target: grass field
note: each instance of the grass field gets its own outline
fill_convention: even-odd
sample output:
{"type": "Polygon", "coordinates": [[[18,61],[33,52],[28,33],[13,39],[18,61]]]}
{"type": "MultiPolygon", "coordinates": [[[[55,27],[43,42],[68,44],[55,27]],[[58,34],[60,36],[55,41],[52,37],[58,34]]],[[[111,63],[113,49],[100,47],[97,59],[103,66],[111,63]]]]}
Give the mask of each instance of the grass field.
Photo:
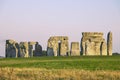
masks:
{"type": "Polygon", "coordinates": [[[120,56],[81,56],[77,57],[42,57],[24,58],[4,58],[0,59],[0,79],[3,80],[22,80],[26,79],[37,80],[120,80],[120,56]]]}

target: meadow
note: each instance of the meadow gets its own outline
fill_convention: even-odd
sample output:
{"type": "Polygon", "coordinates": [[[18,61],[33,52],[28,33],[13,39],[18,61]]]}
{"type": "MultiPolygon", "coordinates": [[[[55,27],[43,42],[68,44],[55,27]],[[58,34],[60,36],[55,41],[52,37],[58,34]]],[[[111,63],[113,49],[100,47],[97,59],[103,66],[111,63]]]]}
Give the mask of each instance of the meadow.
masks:
{"type": "Polygon", "coordinates": [[[1,58],[0,61],[0,79],[3,80],[29,80],[27,79],[32,80],[120,80],[120,56],[72,56],[66,57],[68,56],[60,57],[48,57],[44,56],[46,57],[42,57],[24,58],[1,58]]]}

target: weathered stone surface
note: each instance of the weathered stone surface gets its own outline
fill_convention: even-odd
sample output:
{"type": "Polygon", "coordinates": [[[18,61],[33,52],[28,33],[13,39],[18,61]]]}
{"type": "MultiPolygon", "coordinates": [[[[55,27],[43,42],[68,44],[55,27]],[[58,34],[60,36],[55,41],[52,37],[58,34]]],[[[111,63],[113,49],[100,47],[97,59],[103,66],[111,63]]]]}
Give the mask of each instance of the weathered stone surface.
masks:
{"type": "Polygon", "coordinates": [[[20,57],[29,57],[29,49],[28,42],[20,42],[19,46],[20,48],[20,57]]]}
{"type": "Polygon", "coordinates": [[[47,55],[50,56],[67,56],[69,52],[68,39],[68,37],[66,36],[52,36],[54,37],[50,37],[48,41],[47,50],[47,55]]]}
{"type": "Polygon", "coordinates": [[[79,42],[71,42],[71,56],[80,56],[80,47],[79,42]]]}
{"type": "Polygon", "coordinates": [[[54,56],[54,53],[53,48],[47,48],[47,56],[54,56]]]}
{"type": "Polygon", "coordinates": [[[85,43],[85,51],[84,49],[85,53],[84,55],[96,55],[96,48],[98,47],[96,47],[94,42],[89,42],[89,41],[88,39],[85,43]]]}
{"type": "Polygon", "coordinates": [[[35,45],[34,55],[32,56],[42,56],[42,47],[37,41],[35,45]]]}
{"type": "Polygon", "coordinates": [[[29,56],[32,57],[33,57],[33,51],[34,45],[37,43],[35,42],[28,42],[29,50],[29,56]]]}
{"type": "Polygon", "coordinates": [[[16,41],[12,40],[6,40],[6,57],[27,57],[40,56],[42,55],[42,46],[38,44],[40,43],[37,42],[20,42],[20,43],[19,45],[16,41]]]}
{"type": "Polygon", "coordinates": [[[17,59],[18,55],[18,43],[16,41],[12,40],[6,40],[6,57],[16,57],[17,59]]]}
{"type": "Polygon", "coordinates": [[[107,38],[107,51],[108,55],[112,55],[112,32],[109,32],[107,38]]]}
{"type": "Polygon", "coordinates": [[[103,33],[99,32],[84,32],[82,33],[81,46],[81,51],[83,54],[84,55],[99,55],[104,54],[105,55],[107,51],[106,48],[106,44],[104,43],[105,41],[105,39],[103,37],[103,33]],[[104,44],[102,44],[103,42],[104,44]],[[102,53],[103,52],[105,53],[102,53]]]}
{"type": "Polygon", "coordinates": [[[101,48],[101,55],[107,55],[107,45],[105,41],[103,43],[102,41],[101,48]]]}

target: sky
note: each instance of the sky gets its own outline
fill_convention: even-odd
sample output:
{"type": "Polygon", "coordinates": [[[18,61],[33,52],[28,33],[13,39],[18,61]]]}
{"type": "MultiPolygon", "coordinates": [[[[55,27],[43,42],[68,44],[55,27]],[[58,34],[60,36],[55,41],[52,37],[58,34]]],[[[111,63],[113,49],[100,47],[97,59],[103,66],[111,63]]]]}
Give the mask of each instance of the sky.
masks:
{"type": "Polygon", "coordinates": [[[105,40],[107,38],[107,34],[110,30],[113,34],[113,52],[119,52],[120,54],[120,0],[0,0],[0,56],[5,56],[5,40],[10,39],[16,40],[17,42],[24,41],[38,41],[41,45],[43,48],[43,50],[46,50],[47,46],[47,42],[50,36],[68,36],[69,38],[69,42],[80,42],[80,41],[82,37],[82,32],[104,32],[104,36],[105,40]]]}

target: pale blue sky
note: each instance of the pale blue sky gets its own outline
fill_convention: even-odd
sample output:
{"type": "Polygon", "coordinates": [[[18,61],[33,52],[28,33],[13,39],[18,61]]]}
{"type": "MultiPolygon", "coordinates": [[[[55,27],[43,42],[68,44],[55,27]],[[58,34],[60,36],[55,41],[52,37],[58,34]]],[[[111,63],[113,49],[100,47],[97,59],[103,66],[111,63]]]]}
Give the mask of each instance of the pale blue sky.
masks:
{"type": "Polygon", "coordinates": [[[4,56],[5,52],[5,45],[5,40],[8,39],[13,39],[17,41],[38,41],[43,47],[43,49],[46,49],[47,45],[47,41],[50,36],[68,36],[70,42],[73,41],[78,41],[80,42],[82,36],[81,33],[86,31],[91,32],[102,32],[104,33],[104,37],[106,40],[107,34],[110,31],[114,32],[113,33],[113,52],[120,52],[120,0],[0,0],[0,52],[1,50],[0,55],[4,56]]]}

